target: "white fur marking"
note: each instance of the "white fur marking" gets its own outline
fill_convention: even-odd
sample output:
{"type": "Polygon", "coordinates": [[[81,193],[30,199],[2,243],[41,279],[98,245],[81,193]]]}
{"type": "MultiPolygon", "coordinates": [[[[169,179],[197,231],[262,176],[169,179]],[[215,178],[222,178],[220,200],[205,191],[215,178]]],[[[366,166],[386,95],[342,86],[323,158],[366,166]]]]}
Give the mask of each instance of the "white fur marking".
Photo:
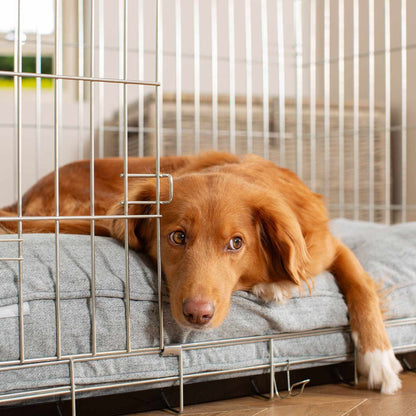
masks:
{"type": "MultiPolygon", "coordinates": [[[[402,368],[399,362],[396,358],[392,349],[384,350],[375,349],[374,351],[362,353],[358,352],[357,357],[358,372],[368,379],[368,389],[381,388],[381,393],[388,394],[392,394],[401,388],[401,381],[398,375],[402,368]]],[[[355,346],[359,352],[360,349],[358,333],[353,330],[352,336],[355,346]]]]}
{"type": "Polygon", "coordinates": [[[358,365],[359,372],[368,377],[368,386],[370,389],[381,388],[381,393],[392,394],[401,388],[401,381],[397,374],[403,369],[396,358],[392,349],[386,350],[377,350],[376,350],[362,354],[359,354],[358,365]]]}
{"type": "Polygon", "coordinates": [[[297,286],[291,282],[287,281],[280,281],[282,282],[270,283],[261,283],[257,284],[251,289],[252,293],[268,302],[274,301],[279,304],[285,304],[292,296],[292,290],[297,286]]]}

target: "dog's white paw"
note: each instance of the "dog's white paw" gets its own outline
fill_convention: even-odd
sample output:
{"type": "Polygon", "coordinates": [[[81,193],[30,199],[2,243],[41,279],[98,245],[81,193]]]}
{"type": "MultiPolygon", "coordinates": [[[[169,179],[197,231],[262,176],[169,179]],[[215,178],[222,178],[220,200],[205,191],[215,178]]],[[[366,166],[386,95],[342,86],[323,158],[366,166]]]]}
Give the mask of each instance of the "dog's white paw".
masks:
{"type": "Polygon", "coordinates": [[[263,299],[268,302],[274,301],[279,304],[285,304],[292,296],[292,291],[296,286],[292,282],[284,281],[279,282],[267,283],[260,283],[255,285],[251,290],[253,294],[263,299]]]}
{"type": "Polygon", "coordinates": [[[376,350],[362,354],[358,353],[358,369],[361,374],[368,378],[368,388],[371,389],[380,388],[381,393],[392,394],[401,388],[401,381],[398,375],[399,372],[402,371],[402,367],[396,358],[392,349],[386,350],[377,350],[376,350]]]}

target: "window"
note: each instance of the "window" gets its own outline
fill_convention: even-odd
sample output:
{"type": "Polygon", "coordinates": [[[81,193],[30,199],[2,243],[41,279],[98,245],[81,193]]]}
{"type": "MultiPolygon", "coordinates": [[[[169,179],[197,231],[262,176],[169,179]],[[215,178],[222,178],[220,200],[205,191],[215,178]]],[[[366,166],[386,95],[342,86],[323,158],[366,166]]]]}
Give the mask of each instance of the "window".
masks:
{"type": "MultiPolygon", "coordinates": [[[[35,34],[39,32],[42,35],[53,34],[54,30],[54,4],[53,0],[21,0],[21,21],[22,31],[25,35],[30,33],[35,34]]],[[[9,0],[2,3],[0,17],[0,32],[8,33],[8,40],[13,40],[17,17],[17,10],[18,0],[9,0]]]]}
{"type": "MultiPolygon", "coordinates": [[[[22,53],[22,66],[23,72],[38,72],[52,74],[53,64],[54,22],[54,0],[21,0],[21,9],[22,53]]],[[[17,26],[17,12],[18,0],[9,0],[1,6],[2,11],[0,14],[0,70],[7,71],[14,71],[14,44],[17,26]]],[[[0,87],[13,87],[13,77],[0,76],[0,87]]],[[[35,78],[23,78],[22,83],[24,88],[34,88],[36,85],[35,78]]],[[[41,84],[43,88],[49,88],[53,86],[53,81],[49,79],[42,79],[41,84]]]]}

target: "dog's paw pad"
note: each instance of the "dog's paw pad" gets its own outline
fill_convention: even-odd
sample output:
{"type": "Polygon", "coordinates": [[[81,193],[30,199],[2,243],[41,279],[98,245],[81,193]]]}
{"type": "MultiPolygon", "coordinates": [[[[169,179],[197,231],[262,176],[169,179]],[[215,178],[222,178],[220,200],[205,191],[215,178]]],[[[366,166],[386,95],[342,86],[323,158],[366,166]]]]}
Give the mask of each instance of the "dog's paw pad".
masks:
{"type": "Polygon", "coordinates": [[[402,368],[399,362],[396,358],[392,349],[387,350],[375,350],[371,352],[367,352],[363,354],[359,354],[358,361],[359,372],[368,378],[368,387],[371,389],[380,388],[381,393],[392,394],[401,388],[401,381],[398,375],[402,368]]]}

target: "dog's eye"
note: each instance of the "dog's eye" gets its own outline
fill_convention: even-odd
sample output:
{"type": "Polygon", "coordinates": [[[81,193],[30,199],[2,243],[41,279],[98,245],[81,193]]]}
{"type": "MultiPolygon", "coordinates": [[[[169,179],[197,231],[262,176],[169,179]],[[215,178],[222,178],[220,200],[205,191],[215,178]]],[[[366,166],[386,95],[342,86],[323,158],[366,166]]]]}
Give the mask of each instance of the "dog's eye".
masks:
{"type": "Polygon", "coordinates": [[[182,231],[175,231],[171,233],[170,232],[169,237],[170,241],[177,245],[184,245],[186,236],[184,232],[182,231]]]}
{"type": "Polygon", "coordinates": [[[243,245],[243,239],[240,237],[234,237],[232,238],[231,238],[227,246],[227,250],[236,251],[240,249],[243,245]]]}

